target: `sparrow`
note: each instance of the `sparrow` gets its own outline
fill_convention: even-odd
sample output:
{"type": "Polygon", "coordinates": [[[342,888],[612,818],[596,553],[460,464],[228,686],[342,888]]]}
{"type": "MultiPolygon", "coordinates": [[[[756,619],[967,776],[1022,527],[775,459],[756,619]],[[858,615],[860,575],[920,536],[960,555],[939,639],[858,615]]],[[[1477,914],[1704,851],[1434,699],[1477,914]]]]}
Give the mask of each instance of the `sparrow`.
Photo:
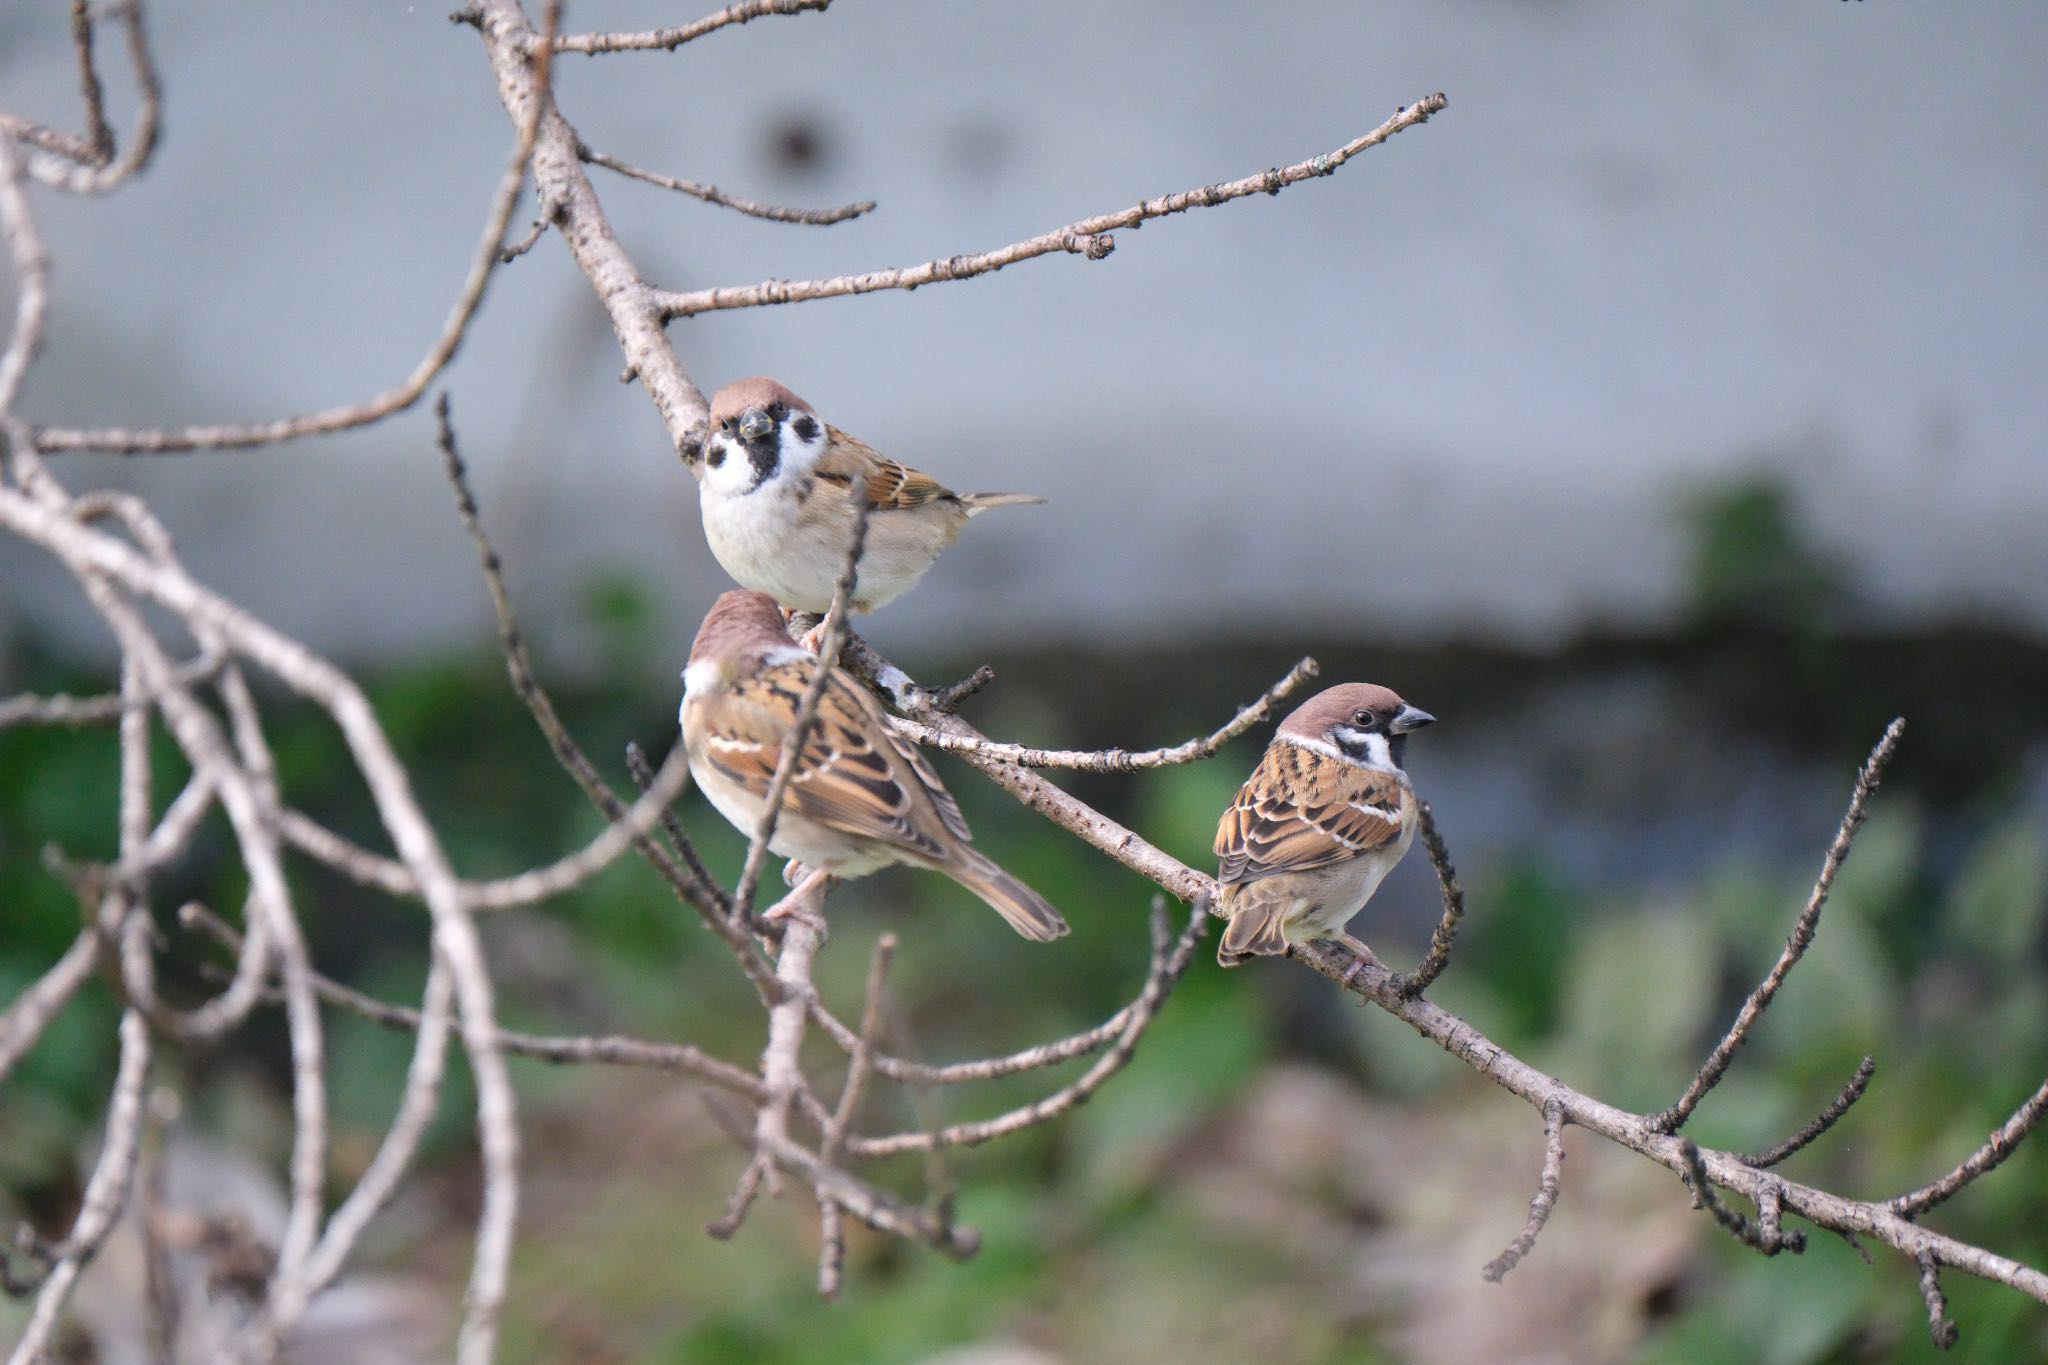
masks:
{"type": "MultiPolygon", "coordinates": [[[[806,735],[768,848],[800,866],[789,874],[797,889],[777,909],[787,913],[822,878],[856,878],[898,862],[943,873],[985,901],[1026,938],[1046,942],[1068,933],[1068,924],[1045,899],[975,849],[960,809],[920,751],[891,727],[874,698],[843,671],[833,666],[812,727],[806,735]]],[[[720,595],[699,627],[686,669],[680,719],[691,773],[713,806],[744,835],[754,835],[786,736],[822,661],[790,640],[775,599],[762,592],[734,590],[720,595]]]]}
{"type": "Polygon", "coordinates": [[[954,493],[928,476],[882,455],[862,442],[820,421],[809,404],[771,377],[756,377],[727,385],[712,398],[709,434],[691,468],[699,480],[701,509],[708,543],[721,565],[742,587],[767,593],[790,611],[827,611],[858,515],[856,500],[863,493],[873,504],[851,609],[869,613],[914,587],[972,517],[992,507],[1045,502],[1041,496],[1012,493],[954,493]]]}
{"type": "Polygon", "coordinates": [[[1402,763],[1407,734],[1435,720],[1383,686],[1355,683],[1332,687],[1307,700],[1282,722],[1260,763],[1219,822],[1214,845],[1222,888],[1219,908],[1229,921],[1217,957],[1222,966],[1235,966],[1251,955],[1283,955],[1291,944],[1322,938],[1339,938],[1368,964],[1379,965],[1370,948],[1343,930],[1409,848],[1417,826],[1417,802],[1402,763]]]}

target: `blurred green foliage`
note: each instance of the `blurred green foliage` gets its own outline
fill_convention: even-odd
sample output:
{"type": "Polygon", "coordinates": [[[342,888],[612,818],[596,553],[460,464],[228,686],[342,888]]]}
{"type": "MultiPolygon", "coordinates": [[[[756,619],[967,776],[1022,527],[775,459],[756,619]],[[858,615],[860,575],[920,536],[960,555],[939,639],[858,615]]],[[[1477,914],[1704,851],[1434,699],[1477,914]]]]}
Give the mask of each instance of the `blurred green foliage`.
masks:
{"type": "Polygon", "coordinates": [[[1801,518],[1794,493],[1787,481],[1762,472],[1695,491],[1686,503],[1683,521],[1690,547],[1688,602],[1695,621],[1700,625],[1764,627],[1810,636],[1820,631],[1844,598],[1846,575],[1838,560],[1815,545],[1801,518]]]}
{"type": "MultiPolygon", "coordinates": [[[[1373,1111],[1439,1119],[1455,1134],[1511,1133],[1533,1156],[1533,1117],[1387,1018],[1278,963],[1223,974],[1205,952],[1124,1075],[1066,1121],[947,1158],[940,1182],[985,1241],[966,1266],[857,1236],[842,1303],[815,1296],[815,1219],[799,1193],[765,1203],[730,1244],[703,1235],[740,1165],[683,1085],[661,1076],[516,1065],[525,1111],[527,1187],[505,1358],[715,1362],[904,1361],[984,1341],[1024,1342],[1071,1361],[1374,1361],[1410,1358],[1400,1332],[1429,1329],[1422,1298],[1363,1292],[1437,1236],[1381,1225],[1385,1208],[1344,1193],[1353,1180],[1398,1185],[1402,1171],[1319,1166],[1296,1193],[1336,1212],[1330,1229],[1310,1237],[1293,1217],[1219,1213],[1257,1185],[1234,1138],[1274,1068],[1306,1059],[1360,1085],[1373,1111]]],[[[1787,1164],[1788,1176],[1874,1197],[1931,1178],[1975,1146],[2048,1071],[2048,992],[2042,968],[2048,837],[2018,814],[1990,820],[1938,860],[1913,802],[1888,790],[1828,908],[1817,945],[1690,1131],[1710,1146],[1761,1148],[1796,1128],[1832,1096],[1868,1051],[1880,1064],[1871,1092],[1832,1137],[1787,1164]]],[[[1740,864],[1636,896],[1589,896],[1533,850],[1468,869],[1472,916],[1437,997],[1527,1059],[1614,1103],[1646,1109],[1667,1104],[1777,948],[1807,890],[1800,873],[1740,864]]],[[[850,1010],[877,934],[899,932],[897,1046],[942,1061],[1009,1050],[1093,1024],[1127,1000],[1144,973],[1149,887],[940,759],[983,843],[1070,912],[1076,932],[1056,949],[1021,948],[980,905],[937,877],[887,873],[836,896],[820,988],[850,1010]]],[[[740,1061],[758,1053],[762,1019],[729,961],[655,877],[629,863],[550,907],[487,923],[505,1013],[513,1025],[688,1039],[740,1061]]],[[[1825,1235],[1803,1256],[1761,1261],[1698,1217],[1681,1274],[1621,1307],[1628,1359],[1801,1364],[1931,1357],[1911,1272],[1885,1253],[1872,1269],[1825,1235]]],[[[374,680],[373,701],[465,874],[502,874],[577,845],[600,826],[511,696],[494,655],[399,670],[374,680]]],[[[46,841],[77,857],[106,857],[115,759],[107,733],[0,732],[0,999],[34,979],[77,932],[77,906],[38,861],[46,841]]],[[[111,1077],[111,1002],[97,984],[69,1008],[6,1089],[0,1111],[0,1216],[62,1211],[111,1077]]],[[[316,959],[334,975],[394,999],[419,990],[423,916],[298,863],[293,874],[316,959]]],[[[1218,761],[1085,790],[1182,857],[1205,864],[1212,822],[1254,751],[1250,740],[1218,761]]],[[[352,1178],[390,1114],[410,1041],[350,1017],[329,1016],[337,1177],[352,1178]]],[[[376,843],[373,812],[334,732],[318,717],[266,697],[281,773],[295,803],[349,836],[376,843]]],[[[468,1237],[470,1137],[461,1067],[427,1154],[428,1220],[385,1250],[394,1269],[422,1260],[455,1281],[468,1237]]],[[[1934,1221],[2032,1264],[2048,1263],[2048,1156],[2037,1141],[1934,1221]]],[[[1715,602],[1818,601],[1822,580],[1790,545],[1769,571],[1725,570],[1742,526],[1771,544],[1784,514],[1753,489],[1713,514],[1729,541],[1701,549],[1715,602]]],[[[557,694],[570,725],[609,772],[629,737],[658,758],[675,731],[672,695],[572,685],[557,694]]],[[[174,1060],[171,1075],[197,1092],[189,1123],[233,1132],[279,1158],[282,1129],[242,1124],[208,1083],[254,1070],[282,1095],[283,1035],[272,1017],[226,1053],[174,1060]]],[[[2041,1311],[2021,1295],[1950,1275],[1961,1361],[2036,1360],[2048,1349],[2041,1311]]],[[[661,677],[644,652],[645,608],[614,584],[591,599],[606,654],[638,663],[596,677],[661,677]]],[[[1599,1215],[1589,1172],[1634,1158],[1604,1154],[1573,1162],[1557,1223],[1516,1277],[1571,1275],[1558,1228],[1599,1215]]],[[[165,883],[160,906],[195,896],[233,915],[242,890],[218,830],[165,883]]],[[[1040,1077],[927,1096],[928,1121],[980,1117],[1039,1093],[1040,1077]]],[[[683,814],[716,871],[736,871],[741,841],[693,797],[683,814]]],[[[1525,1191],[1452,1210],[1497,1245],[1518,1225],[1525,1191]]],[[[199,952],[166,921],[171,986],[200,992],[199,952]]],[[[874,1131],[922,1121],[900,1091],[881,1087],[863,1120],[874,1131]]],[[[875,1173],[915,1198],[930,1173],[906,1159],[875,1173]]],[[[31,683],[90,689],[46,659],[28,659],[31,683]]],[[[1375,939],[1391,960],[1420,951],[1421,933],[1375,939]]],[[[1625,1218],[1602,1255],[1632,1255],[1625,1218]]],[[[1442,1272],[1473,1279],[1484,1254],[1442,1272]]],[[[1655,1207],[1683,1207],[1675,1180],[1655,1207]]]]}

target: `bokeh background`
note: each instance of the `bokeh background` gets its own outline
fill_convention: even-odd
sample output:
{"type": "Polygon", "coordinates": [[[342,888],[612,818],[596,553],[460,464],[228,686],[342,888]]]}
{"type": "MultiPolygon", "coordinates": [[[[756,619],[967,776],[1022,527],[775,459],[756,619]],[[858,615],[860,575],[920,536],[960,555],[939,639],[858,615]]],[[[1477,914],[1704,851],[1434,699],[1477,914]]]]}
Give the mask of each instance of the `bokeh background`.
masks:
{"type": "MultiPolygon", "coordinates": [[[[972,715],[991,734],[1040,744],[1149,746],[1208,729],[1308,652],[1329,677],[1385,681],[1441,717],[1410,757],[1466,875],[1473,915],[1437,998],[1528,1059],[1621,1106],[1666,1104],[1783,939],[1866,749],[1895,714],[1910,732],[1812,954],[1693,1129],[1704,1143],[1756,1148],[1798,1126],[1872,1053],[1871,1095],[1792,1175],[1859,1195],[1916,1185],[1968,1152],[2048,1071],[2048,479],[2043,318],[2048,316],[2048,12],[2037,5],[1732,4],[1681,13],[1615,1],[995,6],[844,1],[825,15],[750,24],[678,52],[561,61],[558,99],[593,147],[745,195],[816,205],[874,197],[876,214],[829,230],[758,223],[625,181],[597,180],[620,237],[651,280],[676,287],[837,273],[997,246],[1094,212],[1324,152],[1434,89],[1450,110],[1323,181],[1124,233],[1105,262],[1058,257],[943,288],[693,319],[672,333],[701,385],[772,371],[841,426],[962,488],[1029,488],[1050,504],[980,521],[930,582],[863,629],[928,681],[997,665],[972,715]]],[[[765,1207],[729,1246],[703,1236],[741,1163],[684,1084],[524,1065],[528,1186],[507,1359],[659,1361],[1871,1361],[1931,1355],[1911,1274],[1832,1240],[1765,1263],[1710,1228],[1662,1171],[1572,1135],[1564,1201],[1534,1255],[1500,1287],[1477,1272],[1521,1224],[1541,1147],[1535,1116],[1389,1021],[1281,963],[1226,974],[1200,964],[1122,1078],[1072,1120],[946,1163],[986,1249],[967,1267],[858,1241],[845,1303],[815,1301],[809,1207],[765,1207]]],[[[209,2],[156,11],[168,136],[148,177],[109,202],[38,201],[57,266],[50,346],[27,397],[38,420],[92,425],[265,417],[367,396],[409,370],[446,315],[511,138],[475,38],[428,5],[326,10],[209,2]]],[[[363,433],[261,453],[62,461],[64,478],[147,493],[200,576],[359,672],[466,873],[510,872],[572,846],[596,825],[505,686],[475,565],[418,412],[363,433]]],[[[557,241],[502,271],[446,385],[517,600],[572,724],[595,754],[668,745],[686,641],[724,579],[702,543],[691,484],[557,241]]],[[[934,1058],[1001,1052],[1099,1020],[1142,976],[1146,887],[941,760],[984,845],[1066,907],[1077,932],[1050,949],[1019,944],[946,883],[891,873],[836,896],[824,987],[852,1000],[874,936],[895,930],[905,1027],[934,1058]]],[[[509,1015],[550,1031],[619,1029],[754,1056],[761,1025],[730,962],[643,869],[622,866],[580,895],[488,926],[509,1015]]],[[[114,745],[101,733],[0,733],[0,997],[47,966],[76,921],[38,851],[110,852],[114,745]]],[[[430,1157],[308,1348],[342,1360],[430,1358],[458,1292],[475,1193],[459,1094],[430,1157]]],[[[0,1214],[59,1225],[111,1074],[111,1000],[82,998],[0,1096],[0,1214]]],[[[264,1217],[286,1136],[280,1027],[218,1054],[183,1058],[175,1178],[264,1217]]],[[[0,543],[0,686],[101,689],[111,649],[69,583],[20,545],[0,543]]],[[[424,969],[420,916],[304,868],[298,876],[318,960],[367,990],[414,992],[424,969]]],[[[1070,785],[1194,862],[1264,733],[1195,768],[1070,785]]],[[[360,1170],[403,1075],[405,1040],[335,1018],[336,1174],[360,1170]]],[[[17,5],[0,12],[0,105],[71,126],[76,104],[61,17],[17,5]]],[[[2040,1265],[2048,1161],[2029,1148],[1935,1221],[2040,1265]]],[[[278,702],[278,758],[292,799],[348,833],[374,828],[333,733],[278,702]]],[[[2021,1295],[1950,1277],[1965,1360],[2039,1359],[2048,1316],[2021,1295]]],[[[140,1272],[115,1249],[82,1293],[79,1350],[122,1359],[140,1272]]],[[[1417,858],[1356,926],[1395,962],[1420,953],[1436,902],[1417,858]]],[[[160,897],[240,903],[221,830],[160,897]]],[[[572,27],[639,27],[689,16],[624,0],[572,9],[572,27]]],[[[993,1113],[1022,1093],[998,1086],[937,1097],[946,1118],[993,1113]]],[[[685,817],[725,870],[740,844],[695,803],[685,817]]]]}

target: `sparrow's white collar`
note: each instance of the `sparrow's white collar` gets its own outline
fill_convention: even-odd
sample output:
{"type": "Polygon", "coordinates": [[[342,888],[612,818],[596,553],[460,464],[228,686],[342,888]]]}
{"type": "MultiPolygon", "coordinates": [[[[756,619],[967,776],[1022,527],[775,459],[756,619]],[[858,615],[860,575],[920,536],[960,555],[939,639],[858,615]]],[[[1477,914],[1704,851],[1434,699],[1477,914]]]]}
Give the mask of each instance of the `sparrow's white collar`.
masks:
{"type": "Polygon", "coordinates": [[[716,683],[720,672],[720,665],[712,659],[701,659],[690,663],[682,673],[685,695],[706,689],[716,683]]]}
{"type": "Polygon", "coordinates": [[[1326,740],[1295,735],[1277,735],[1276,740],[1304,748],[1349,765],[1375,771],[1384,771],[1406,778],[1403,770],[1393,762],[1390,748],[1385,735],[1374,734],[1364,737],[1369,760],[1360,762],[1326,740]]]}

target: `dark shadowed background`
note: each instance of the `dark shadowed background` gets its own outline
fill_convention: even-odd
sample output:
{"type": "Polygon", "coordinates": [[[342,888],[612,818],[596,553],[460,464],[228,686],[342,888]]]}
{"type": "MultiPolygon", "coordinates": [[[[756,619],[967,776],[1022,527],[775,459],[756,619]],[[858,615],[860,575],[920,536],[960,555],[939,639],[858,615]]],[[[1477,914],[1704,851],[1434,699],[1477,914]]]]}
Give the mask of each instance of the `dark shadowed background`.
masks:
{"type": "MultiPolygon", "coordinates": [[[[1438,998],[1541,1067],[1624,1107],[1665,1105],[1781,943],[1866,751],[1894,714],[1910,729],[1813,954],[1691,1131],[1707,1144],[1757,1148],[1796,1128],[1872,1053],[1872,1094],[1789,1174],[1853,1195],[1903,1190],[1957,1161],[2048,1071],[2048,389],[2047,11],[2037,4],[1737,3],[1683,13],[1611,0],[1129,5],[841,2],[827,14],[749,24],[670,54],[561,59],[557,95],[593,147],[743,195],[816,206],[874,197],[877,213],[831,229],[759,223],[621,179],[596,181],[623,242],[654,282],[676,288],[853,271],[994,247],[1099,211],[1328,151],[1437,88],[1450,109],[1323,181],[1123,232],[1107,261],[1058,256],[958,285],[692,319],[672,332],[700,385],[771,371],[862,439],[961,488],[1028,488],[1050,503],[980,521],[925,586],[862,630],[926,682],[997,667],[970,714],[990,734],[1039,745],[1151,745],[1209,729],[1309,652],[1327,678],[1384,681],[1440,717],[1409,758],[1468,879],[1473,915],[1438,998]]],[[[1072,1120],[949,1162],[985,1251],[965,1268],[857,1240],[844,1303],[815,1301],[809,1208],[767,1208],[729,1245],[703,1236],[742,1160],[679,1081],[523,1066],[528,1182],[507,1359],[694,1361],[1870,1361],[1931,1355],[1911,1275],[1829,1239],[1767,1263],[1715,1233],[1661,1169],[1572,1135],[1563,1204],[1532,1256],[1500,1287],[1477,1274],[1521,1224],[1542,1144],[1529,1110],[1297,967],[1200,964],[1124,1076],[1072,1120]]],[[[38,201],[56,266],[50,347],[24,405],[40,421],[97,425],[268,417],[368,396],[412,367],[452,302],[512,137],[475,39],[433,7],[203,4],[156,11],[167,140],[144,182],[108,202],[38,201]]],[[[363,676],[466,875],[531,865],[596,827],[504,683],[484,594],[420,412],[355,435],[252,454],[62,460],[69,481],[140,489],[166,517],[195,573],[363,676]]],[[[586,748],[667,748],[686,641],[725,579],[701,541],[691,483],[558,241],[505,268],[445,385],[522,613],[586,748]]],[[[1009,1050],[1100,1019],[1143,974],[1146,887],[942,759],[983,845],[1061,904],[1077,932],[1051,948],[1020,944],[947,883],[895,872],[837,894],[822,986],[854,1000],[874,935],[897,930],[905,1028],[935,1060],[1009,1050]]],[[[691,1039],[745,1061],[761,1044],[745,983],[651,875],[629,865],[552,908],[487,924],[513,1023],[691,1039]]],[[[75,910],[38,851],[111,852],[114,742],[101,733],[0,732],[0,999],[44,969],[75,933],[75,910]]],[[[351,1285],[338,1359],[431,1357],[458,1291],[475,1194],[460,1099],[351,1285]]],[[[70,1205],[111,1071],[110,997],[82,998],[0,1096],[0,1215],[54,1223],[70,1205]]],[[[179,1177],[260,1211],[279,1202],[284,1030],[188,1065],[179,1177]]],[[[20,544],[0,541],[0,688],[104,689],[112,650],[66,579],[20,544]]],[[[419,913],[303,869],[315,959],[354,985],[399,994],[423,975],[419,913]]],[[[1265,730],[1196,769],[1061,781],[1197,864],[1265,730]]],[[[399,1087],[406,1041],[334,1020],[337,1171],[358,1171],[399,1087]]],[[[2035,1265],[2048,1258],[2048,1161],[2027,1149],[1936,1221],[2035,1265]]],[[[69,127],[77,100],[62,21],[20,4],[0,11],[0,103],[69,127]]],[[[347,832],[374,828],[332,733],[281,708],[280,768],[296,803],[347,832]]],[[[2048,1353],[2040,1306],[1957,1277],[1958,1358],[2008,1362],[2048,1353]]],[[[1436,892],[1418,857],[1353,926],[1398,966],[1421,952],[1436,892]]],[[[92,1350],[121,1360],[138,1270],[114,1248],[80,1294],[92,1350]]],[[[159,896],[237,905],[224,830],[159,896]]],[[[576,28],[680,22],[673,5],[587,3],[576,28]]],[[[686,819],[730,873],[741,845],[694,797],[686,819]]],[[[1001,1087],[937,1097],[946,1119],[994,1113],[1015,1097],[1001,1087]]]]}

